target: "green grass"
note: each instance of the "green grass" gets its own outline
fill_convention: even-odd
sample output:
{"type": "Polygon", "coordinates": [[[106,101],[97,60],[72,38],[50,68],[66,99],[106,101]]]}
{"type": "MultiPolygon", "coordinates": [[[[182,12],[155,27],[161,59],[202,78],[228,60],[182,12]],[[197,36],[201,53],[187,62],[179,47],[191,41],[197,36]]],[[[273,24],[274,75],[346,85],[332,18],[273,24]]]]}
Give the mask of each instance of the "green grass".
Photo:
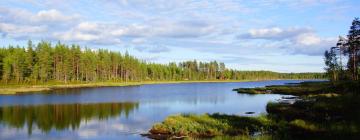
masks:
{"type": "Polygon", "coordinates": [[[216,136],[210,139],[215,140],[276,140],[276,138],[272,137],[274,136],[268,135],[264,134],[266,135],[252,136],[247,136],[243,135],[237,136],[216,136]]]}
{"type": "Polygon", "coordinates": [[[267,118],[263,116],[255,117],[243,117],[234,115],[212,114],[213,115],[206,114],[202,115],[186,114],[176,115],[167,117],[162,123],[158,123],[153,126],[150,131],[151,134],[156,135],[160,134],[163,135],[180,137],[183,136],[198,137],[202,137],[228,136],[237,136],[235,135],[249,136],[257,132],[264,133],[270,130],[273,124],[267,118]]]}
{"type": "Polygon", "coordinates": [[[320,94],[321,94],[330,92],[333,87],[332,85],[327,82],[305,82],[298,84],[280,85],[268,86],[264,87],[252,88],[241,88],[235,89],[233,90],[239,92],[237,93],[256,94],[266,94],[270,93],[279,94],[298,95],[320,94]]]}
{"type": "Polygon", "coordinates": [[[266,109],[268,113],[268,118],[278,124],[277,134],[282,138],[299,138],[306,139],[310,138],[321,139],[356,139],[360,138],[360,96],[358,92],[356,92],[359,88],[356,82],[351,83],[347,82],[342,83],[337,83],[320,86],[317,88],[323,88],[323,91],[329,91],[329,93],[319,92],[321,93],[299,94],[301,100],[297,101],[293,104],[273,103],[269,103],[266,109]],[[351,90],[348,88],[343,88],[345,83],[353,87],[351,90]]]}
{"type": "Polygon", "coordinates": [[[114,86],[124,86],[139,85],[142,83],[133,82],[125,83],[105,82],[99,82],[95,83],[81,83],[61,84],[52,84],[46,83],[48,84],[30,85],[2,85],[0,88],[0,94],[11,94],[24,93],[28,93],[44,91],[49,91],[55,89],[74,88],[78,88],[95,87],[114,86]]]}

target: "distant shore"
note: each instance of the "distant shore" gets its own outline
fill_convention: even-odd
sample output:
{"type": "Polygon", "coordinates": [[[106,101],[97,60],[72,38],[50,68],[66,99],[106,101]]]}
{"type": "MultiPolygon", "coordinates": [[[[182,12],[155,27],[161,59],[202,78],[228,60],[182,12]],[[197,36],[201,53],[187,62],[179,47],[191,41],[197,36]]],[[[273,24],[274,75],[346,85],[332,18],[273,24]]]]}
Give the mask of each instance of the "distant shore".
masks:
{"type": "Polygon", "coordinates": [[[46,91],[50,91],[56,89],[80,88],[99,87],[107,87],[128,86],[135,86],[149,84],[162,84],[183,83],[196,83],[217,82],[239,82],[256,81],[260,81],[258,80],[211,80],[207,81],[206,80],[202,81],[149,81],[129,82],[100,82],[80,83],[70,83],[66,84],[62,83],[48,84],[50,83],[32,85],[26,84],[18,84],[4,85],[0,86],[0,95],[19,94],[24,94],[28,93],[46,91]]]}
{"type": "MultiPolygon", "coordinates": [[[[17,84],[1,85],[0,88],[0,95],[22,94],[37,92],[46,91],[50,91],[56,89],[60,89],[79,88],[100,87],[107,87],[128,86],[134,86],[150,84],[166,84],[187,83],[206,83],[227,82],[240,82],[261,81],[267,81],[264,79],[258,80],[254,79],[256,80],[200,80],[194,81],[190,80],[176,81],[153,81],[123,82],[100,82],[78,83],[70,83],[66,84],[62,83],[53,83],[37,84],[33,85],[27,84],[17,84]]],[[[315,80],[313,79],[268,79],[271,80],[315,80]]]]}

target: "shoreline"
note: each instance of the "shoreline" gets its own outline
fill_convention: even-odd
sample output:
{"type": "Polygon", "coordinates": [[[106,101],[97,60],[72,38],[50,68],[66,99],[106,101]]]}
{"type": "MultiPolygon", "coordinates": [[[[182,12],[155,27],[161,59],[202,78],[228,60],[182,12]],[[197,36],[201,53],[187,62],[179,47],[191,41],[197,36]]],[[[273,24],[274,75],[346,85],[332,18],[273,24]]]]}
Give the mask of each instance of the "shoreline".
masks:
{"type": "Polygon", "coordinates": [[[295,100],[295,102],[283,102],[279,101],[267,103],[266,108],[267,115],[261,116],[244,116],[221,114],[217,113],[211,114],[180,114],[169,116],[159,123],[155,123],[145,136],[149,138],[157,138],[164,139],[181,136],[188,137],[204,137],[243,136],[249,139],[255,139],[259,136],[268,136],[277,139],[304,139],[311,138],[320,139],[331,138],[352,139],[360,136],[356,128],[359,128],[358,121],[359,112],[356,108],[360,101],[357,92],[359,88],[358,82],[344,82],[333,85],[326,81],[317,83],[305,82],[295,86],[291,85],[277,85],[260,88],[252,88],[254,91],[249,90],[250,88],[245,88],[246,91],[250,91],[252,93],[242,92],[238,94],[269,94],[268,90],[275,90],[275,92],[287,93],[290,95],[298,96],[300,100],[295,100]],[[349,90],[343,87],[352,87],[355,89],[349,90]]]}
{"type": "Polygon", "coordinates": [[[168,84],[189,83],[220,83],[241,82],[246,82],[259,81],[280,80],[322,80],[320,79],[271,79],[267,80],[218,80],[190,81],[150,81],[128,82],[101,82],[87,83],[83,83],[55,84],[49,84],[27,85],[20,85],[22,84],[16,85],[17,84],[11,85],[6,85],[0,86],[0,95],[7,95],[22,94],[26,94],[36,92],[49,91],[59,89],[83,88],[100,87],[111,87],[132,86],[136,86],[152,84],[168,84]]]}
{"type": "Polygon", "coordinates": [[[105,87],[111,87],[132,86],[136,86],[152,84],[167,84],[188,83],[206,83],[227,82],[242,82],[257,81],[261,81],[259,80],[212,80],[208,81],[151,81],[131,82],[103,82],[83,83],[79,83],[59,84],[48,84],[28,85],[17,85],[1,86],[0,89],[0,95],[9,95],[22,94],[26,94],[36,92],[50,91],[53,90],[61,89],[82,88],[105,87]]]}

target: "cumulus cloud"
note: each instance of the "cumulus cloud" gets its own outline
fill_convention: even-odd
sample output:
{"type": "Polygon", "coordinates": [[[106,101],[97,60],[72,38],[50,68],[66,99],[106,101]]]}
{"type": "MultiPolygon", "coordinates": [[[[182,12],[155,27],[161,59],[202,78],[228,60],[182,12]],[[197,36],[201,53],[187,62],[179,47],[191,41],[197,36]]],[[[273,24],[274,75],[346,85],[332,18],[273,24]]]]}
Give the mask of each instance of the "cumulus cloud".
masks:
{"type": "Polygon", "coordinates": [[[46,10],[42,10],[34,13],[24,9],[15,8],[9,9],[11,8],[1,7],[0,6],[0,10],[1,18],[4,22],[20,24],[28,24],[32,25],[37,24],[47,24],[51,23],[58,22],[57,24],[63,24],[67,22],[72,22],[76,21],[80,19],[80,16],[76,14],[70,15],[66,15],[61,12],[58,10],[54,9],[46,10]]]}
{"type": "Polygon", "coordinates": [[[272,28],[251,29],[246,33],[238,36],[239,39],[255,39],[253,40],[261,39],[266,41],[270,43],[273,42],[279,42],[271,46],[274,48],[279,48],[284,50],[292,54],[318,55],[322,55],[325,50],[335,44],[336,39],[332,38],[321,37],[317,35],[315,31],[310,28],[291,27],[289,28],[272,27],[272,28]]]}
{"type": "Polygon", "coordinates": [[[67,27],[74,23],[79,19],[79,15],[65,15],[59,11],[54,9],[47,10],[43,10],[35,13],[22,9],[15,8],[11,9],[10,8],[0,7],[0,32],[2,33],[2,37],[7,37],[15,39],[22,39],[26,40],[31,39],[51,39],[53,38],[50,33],[55,32],[62,29],[67,27]]]}
{"type": "Polygon", "coordinates": [[[21,33],[37,33],[46,31],[46,27],[42,26],[31,26],[23,25],[19,25],[4,23],[0,23],[0,31],[10,33],[20,34],[21,33]]]}
{"type": "Polygon", "coordinates": [[[294,54],[298,54],[315,55],[323,55],[324,51],[333,46],[336,44],[336,38],[331,38],[320,37],[314,33],[305,33],[307,34],[302,34],[294,38],[289,45],[290,46],[284,47],[286,49],[290,52],[294,54]]]}
{"type": "Polygon", "coordinates": [[[54,33],[54,35],[57,39],[58,38],[62,40],[69,41],[89,41],[96,40],[100,39],[100,36],[98,35],[86,33],[81,32],[74,30],[70,30],[72,31],[69,31],[61,33],[54,33]]]}
{"type": "Polygon", "coordinates": [[[76,41],[74,42],[81,41],[101,41],[99,40],[104,39],[108,40],[112,38],[105,38],[111,36],[108,36],[110,30],[111,32],[110,26],[102,25],[97,23],[87,22],[82,22],[77,25],[78,26],[73,27],[68,30],[64,31],[58,31],[53,33],[54,38],[61,40],[68,41],[76,41]]]}
{"type": "Polygon", "coordinates": [[[238,38],[243,39],[263,39],[278,40],[282,40],[291,38],[305,33],[314,32],[309,28],[301,28],[295,27],[287,28],[273,27],[271,28],[252,29],[250,29],[247,33],[239,35],[238,38]]]}
{"type": "Polygon", "coordinates": [[[131,24],[115,30],[114,29],[112,33],[117,35],[121,35],[129,37],[154,37],[175,38],[193,38],[205,36],[211,34],[215,32],[215,27],[209,24],[204,21],[198,21],[194,20],[190,21],[169,21],[162,19],[157,19],[155,20],[151,20],[150,22],[149,20],[147,24],[131,24]]]}
{"type": "Polygon", "coordinates": [[[76,20],[79,18],[79,15],[75,15],[67,16],[63,14],[59,11],[55,9],[51,9],[49,10],[44,10],[40,11],[36,14],[31,16],[30,19],[31,20],[35,22],[64,22],[76,20]]]}
{"type": "Polygon", "coordinates": [[[66,31],[54,32],[53,34],[54,38],[67,41],[89,41],[97,43],[101,42],[116,43],[120,43],[120,40],[124,38],[134,38],[130,43],[138,43],[143,42],[144,39],[149,38],[195,38],[209,35],[215,32],[215,28],[205,22],[199,21],[175,21],[171,22],[167,21],[151,21],[147,24],[135,24],[125,25],[117,23],[108,23],[88,22],[84,21],[66,31]],[[142,40],[138,39],[142,37],[142,40]]]}
{"type": "Polygon", "coordinates": [[[98,31],[99,29],[99,24],[92,22],[82,22],[78,24],[77,27],[79,30],[84,31],[98,31]]]}
{"type": "Polygon", "coordinates": [[[294,41],[298,44],[307,46],[314,45],[318,44],[322,42],[322,39],[314,34],[312,33],[307,33],[305,34],[301,34],[297,36],[296,37],[294,41]]]}
{"type": "Polygon", "coordinates": [[[0,33],[2,33],[2,37],[6,37],[9,36],[16,39],[24,38],[24,37],[29,35],[30,34],[36,34],[43,33],[47,31],[47,28],[44,26],[34,26],[24,25],[20,25],[5,23],[0,23],[0,33]]]}
{"type": "Polygon", "coordinates": [[[199,21],[194,21],[196,20],[192,21],[187,21],[173,22],[169,22],[164,24],[160,22],[161,23],[158,22],[153,25],[154,28],[152,34],[156,36],[168,37],[181,38],[194,38],[208,35],[214,32],[215,31],[215,27],[210,25],[205,22],[199,21]]]}

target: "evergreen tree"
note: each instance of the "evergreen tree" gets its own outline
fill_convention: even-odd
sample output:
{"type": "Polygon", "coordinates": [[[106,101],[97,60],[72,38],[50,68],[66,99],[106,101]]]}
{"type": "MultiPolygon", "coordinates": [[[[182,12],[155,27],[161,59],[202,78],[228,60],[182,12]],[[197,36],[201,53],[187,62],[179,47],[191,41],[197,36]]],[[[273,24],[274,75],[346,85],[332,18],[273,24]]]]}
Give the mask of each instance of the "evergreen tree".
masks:
{"type": "Polygon", "coordinates": [[[325,59],[325,64],[327,67],[325,69],[330,77],[332,81],[336,81],[338,78],[338,73],[340,69],[340,65],[339,67],[337,60],[336,53],[333,48],[329,51],[325,51],[325,55],[324,53],[325,59]]]}
{"type": "Polygon", "coordinates": [[[53,72],[53,67],[52,69],[53,63],[52,59],[53,60],[52,56],[53,52],[51,46],[52,45],[48,42],[43,41],[39,43],[36,49],[37,59],[38,60],[37,64],[39,68],[39,74],[40,80],[41,82],[45,82],[53,78],[55,79],[55,77],[51,77],[51,76],[53,72]]]}
{"type": "Polygon", "coordinates": [[[348,50],[347,52],[349,56],[348,67],[352,74],[352,78],[353,80],[357,80],[358,78],[358,69],[359,63],[358,59],[360,56],[360,22],[359,18],[355,18],[352,22],[352,24],[350,27],[350,29],[348,35],[348,50]]]}
{"type": "Polygon", "coordinates": [[[300,73],[296,74],[278,73],[266,71],[239,71],[227,69],[224,63],[218,63],[217,61],[203,62],[199,62],[196,60],[181,62],[177,64],[173,62],[166,64],[149,63],[138,59],[132,56],[127,51],[123,56],[121,53],[113,52],[104,49],[94,50],[87,48],[81,51],[80,46],[74,44],[70,46],[59,42],[53,47],[50,42],[41,41],[35,46],[30,40],[26,48],[9,46],[6,48],[0,48],[0,78],[3,83],[21,83],[36,84],[39,82],[60,82],[67,83],[70,81],[74,82],[121,81],[138,81],[149,80],[153,81],[160,80],[243,80],[280,79],[289,79],[293,78],[297,79],[306,78],[324,78],[321,73],[300,73]]]}
{"type": "Polygon", "coordinates": [[[32,79],[31,77],[32,73],[33,73],[35,62],[37,62],[36,58],[36,54],[34,50],[33,49],[33,45],[31,41],[28,41],[28,46],[26,51],[27,51],[25,55],[26,55],[25,58],[26,56],[25,63],[25,69],[24,76],[25,76],[27,80],[26,81],[30,82],[35,79],[32,79]]]}

